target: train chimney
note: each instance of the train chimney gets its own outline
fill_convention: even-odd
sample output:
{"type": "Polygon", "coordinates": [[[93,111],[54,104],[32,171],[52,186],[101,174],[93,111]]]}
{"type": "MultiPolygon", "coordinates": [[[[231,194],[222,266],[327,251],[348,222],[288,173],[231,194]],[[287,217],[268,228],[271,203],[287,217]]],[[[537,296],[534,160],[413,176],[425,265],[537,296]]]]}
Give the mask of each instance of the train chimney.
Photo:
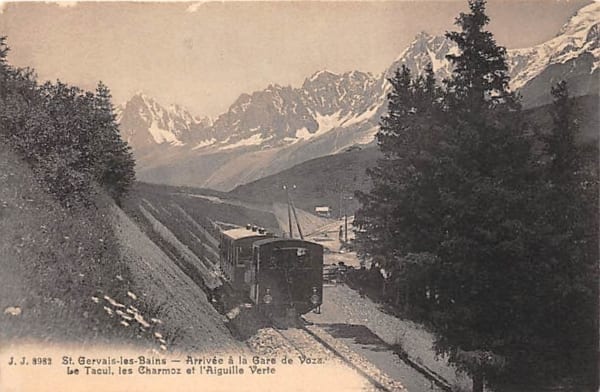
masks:
{"type": "Polygon", "coordinates": [[[246,227],[247,230],[251,230],[252,229],[252,225],[251,224],[247,224],[246,227]]]}
{"type": "Polygon", "coordinates": [[[255,225],[252,226],[252,231],[255,232],[258,230],[258,227],[255,225]]]}
{"type": "Polygon", "coordinates": [[[261,228],[258,229],[259,234],[265,234],[265,229],[261,227],[261,228]]]}

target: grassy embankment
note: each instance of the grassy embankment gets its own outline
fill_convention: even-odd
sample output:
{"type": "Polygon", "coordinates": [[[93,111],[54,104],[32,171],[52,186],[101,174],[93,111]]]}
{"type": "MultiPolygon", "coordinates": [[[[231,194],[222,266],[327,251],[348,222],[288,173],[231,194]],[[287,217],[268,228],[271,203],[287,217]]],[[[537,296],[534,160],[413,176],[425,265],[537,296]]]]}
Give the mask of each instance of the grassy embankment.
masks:
{"type": "Polygon", "coordinates": [[[100,193],[89,208],[65,208],[41,187],[30,167],[7,147],[0,147],[0,294],[0,340],[6,344],[24,341],[37,341],[76,344],[134,345],[145,349],[214,350],[238,347],[199,287],[115,205],[110,198],[100,193]]]}
{"type": "Polygon", "coordinates": [[[92,208],[64,208],[42,189],[28,165],[6,147],[0,147],[0,275],[0,308],[3,313],[0,319],[0,336],[1,340],[30,338],[46,341],[62,341],[77,342],[89,341],[106,342],[142,340],[149,344],[153,343],[150,328],[145,331],[126,327],[119,322],[128,320],[117,317],[115,308],[104,296],[126,306],[132,305],[142,312],[151,312],[153,306],[134,299],[136,288],[132,283],[129,271],[115,244],[116,238],[107,216],[112,200],[105,196],[98,196],[92,208]],[[112,316],[104,307],[111,309],[112,316]]]}

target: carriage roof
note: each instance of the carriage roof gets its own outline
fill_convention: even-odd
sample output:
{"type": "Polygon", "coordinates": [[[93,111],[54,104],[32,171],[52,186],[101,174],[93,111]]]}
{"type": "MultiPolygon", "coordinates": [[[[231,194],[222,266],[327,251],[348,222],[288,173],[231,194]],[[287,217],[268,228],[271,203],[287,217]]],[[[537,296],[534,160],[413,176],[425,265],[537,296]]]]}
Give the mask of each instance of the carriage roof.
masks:
{"type": "Polygon", "coordinates": [[[268,233],[260,233],[244,227],[239,227],[241,228],[236,228],[224,231],[221,233],[231,239],[236,240],[244,238],[253,237],[261,237],[268,238],[268,233]]]}
{"type": "Polygon", "coordinates": [[[285,246],[299,246],[318,247],[322,248],[323,246],[317,243],[299,239],[291,238],[267,238],[254,242],[254,247],[257,247],[265,245],[275,245],[279,244],[285,246]]]}

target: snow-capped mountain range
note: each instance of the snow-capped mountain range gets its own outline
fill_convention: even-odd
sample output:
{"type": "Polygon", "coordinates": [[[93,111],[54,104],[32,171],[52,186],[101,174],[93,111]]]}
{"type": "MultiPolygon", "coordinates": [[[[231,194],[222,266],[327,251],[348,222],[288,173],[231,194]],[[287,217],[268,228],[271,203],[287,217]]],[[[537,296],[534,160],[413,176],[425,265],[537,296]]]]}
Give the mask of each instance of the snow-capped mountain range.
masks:
{"type": "Polygon", "coordinates": [[[198,152],[212,152],[260,145],[264,148],[280,147],[306,141],[324,134],[336,127],[347,126],[369,119],[384,102],[384,87],[383,78],[358,71],[354,71],[339,75],[326,71],[321,71],[306,79],[300,88],[271,85],[264,90],[242,95],[232,104],[227,112],[221,115],[213,122],[209,118],[199,119],[177,106],[165,108],[143,93],[138,93],[124,105],[117,109],[117,117],[120,123],[123,137],[139,151],[159,145],[174,147],[185,147],[198,152]]]}
{"type": "Polygon", "coordinates": [[[134,148],[136,154],[149,152],[163,146],[181,147],[193,143],[197,140],[204,140],[208,137],[210,128],[212,124],[209,118],[200,119],[193,116],[187,111],[178,105],[172,105],[166,109],[149,96],[140,92],[135,95],[125,104],[116,108],[117,119],[120,125],[122,137],[134,148]]]}
{"type": "MultiPolygon", "coordinates": [[[[165,108],[141,92],[117,109],[123,137],[132,145],[138,162],[138,177],[143,180],[180,185],[193,185],[224,189],[277,172],[309,159],[343,151],[352,146],[373,143],[379,119],[384,112],[389,84],[387,80],[403,63],[418,75],[431,62],[437,78],[441,80],[451,75],[451,66],[445,55],[458,52],[454,43],[441,36],[432,36],[422,31],[387,70],[378,75],[354,71],[342,74],[320,71],[306,79],[300,87],[272,85],[261,91],[241,95],[227,111],[214,120],[197,118],[177,105],[165,108]]],[[[508,50],[507,57],[511,79],[511,88],[520,92],[525,106],[537,106],[550,101],[549,89],[552,84],[561,79],[568,80],[572,95],[598,94],[598,69],[600,62],[600,3],[593,3],[581,9],[567,22],[553,39],[529,48],[508,50]]]]}

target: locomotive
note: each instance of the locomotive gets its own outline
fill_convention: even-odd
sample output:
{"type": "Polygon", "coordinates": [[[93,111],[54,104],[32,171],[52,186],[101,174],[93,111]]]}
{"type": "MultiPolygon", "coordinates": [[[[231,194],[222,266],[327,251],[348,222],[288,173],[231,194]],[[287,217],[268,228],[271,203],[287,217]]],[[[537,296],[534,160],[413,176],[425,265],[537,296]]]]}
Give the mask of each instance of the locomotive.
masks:
{"type": "Polygon", "coordinates": [[[220,241],[220,267],[225,278],[233,290],[241,298],[248,299],[262,312],[272,316],[295,314],[304,314],[320,306],[322,302],[323,282],[323,247],[319,244],[299,239],[277,237],[261,228],[249,225],[244,227],[222,231],[220,241]]]}

